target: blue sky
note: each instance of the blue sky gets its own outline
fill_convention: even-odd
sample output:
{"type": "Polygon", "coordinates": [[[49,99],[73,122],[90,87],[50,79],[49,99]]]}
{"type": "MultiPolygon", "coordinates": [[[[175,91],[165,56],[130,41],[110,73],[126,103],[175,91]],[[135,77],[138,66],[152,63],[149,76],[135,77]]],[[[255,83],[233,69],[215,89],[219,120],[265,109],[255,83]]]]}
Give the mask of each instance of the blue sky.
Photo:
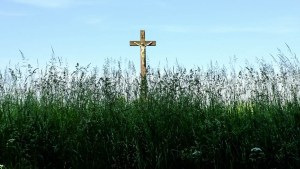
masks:
{"type": "Polygon", "coordinates": [[[114,58],[125,62],[134,61],[135,65],[139,70],[139,47],[129,47],[129,40],[139,40],[139,29],[146,29],[146,40],[157,40],[157,47],[147,47],[147,60],[151,67],[164,67],[167,59],[169,66],[174,65],[177,59],[179,64],[187,68],[198,66],[206,67],[211,61],[218,61],[220,65],[229,64],[230,58],[236,57],[240,62],[244,63],[245,59],[254,63],[257,58],[264,57],[268,62],[271,58],[270,54],[277,55],[277,48],[287,52],[286,42],[296,54],[300,54],[300,0],[211,0],[207,1],[197,0],[128,0],[124,1],[110,0],[1,0],[0,5],[0,68],[3,69],[9,62],[13,64],[21,61],[20,49],[33,66],[38,59],[40,66],[50,59],[52,46],[57,56],[61,57],[73,68],[78,61],[82,65],[90,64],[94,66],[102,67],[106,58],[114,58]]]}

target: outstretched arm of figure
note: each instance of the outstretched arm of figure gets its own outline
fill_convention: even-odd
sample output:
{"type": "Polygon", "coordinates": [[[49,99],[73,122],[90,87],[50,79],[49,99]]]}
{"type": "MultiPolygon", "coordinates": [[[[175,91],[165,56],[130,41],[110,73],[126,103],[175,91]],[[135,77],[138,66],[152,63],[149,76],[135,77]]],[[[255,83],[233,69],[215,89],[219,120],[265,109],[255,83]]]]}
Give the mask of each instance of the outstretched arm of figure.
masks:
{"type": "Polygon", "coordinates": [[[150,42],[145,46],[148,46],[152,44],[154,42],[150,42]]]}
{"type": "Polygon", "coordinates": [[[142,45],[136,42],[134,42],[136,45],[140,46],[142,45]]]}

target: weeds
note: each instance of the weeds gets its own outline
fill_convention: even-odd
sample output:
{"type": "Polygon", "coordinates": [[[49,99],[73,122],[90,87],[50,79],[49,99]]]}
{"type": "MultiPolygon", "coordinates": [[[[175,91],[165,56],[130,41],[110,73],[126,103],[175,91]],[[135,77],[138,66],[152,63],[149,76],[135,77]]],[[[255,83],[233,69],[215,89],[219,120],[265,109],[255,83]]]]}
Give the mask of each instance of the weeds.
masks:
{"type": "Polygon", "coordinates": [[[280,50],[278,57],[274,57],[276,65],[272,65],[261,60],[257,69],[250,65],[237,71],[228,72],[226,67],[221,67],[217,64],[211,66],[206,70],[199,68],[188,70],[179,66],[175,68],[162,70],[148,69],[147,80],[147,97],[140,98],[140,79],[131,63],[128,69],[122,69],[120,63],[114,68],[109,59],[101,72],[97,68],[83,67],[77,64],[74,71],[70,72],[66,66],[62,66],[60,59],[53,56],[45,69],[36,68],[28,64],[7,69],[0,73],[0,156],[1,168],[37,168],[201,168],[247,168],[300,168],[300,134],[299,77],[300,73],[299,62],[289,48],[292,57],[288,58],[280,50]]]}

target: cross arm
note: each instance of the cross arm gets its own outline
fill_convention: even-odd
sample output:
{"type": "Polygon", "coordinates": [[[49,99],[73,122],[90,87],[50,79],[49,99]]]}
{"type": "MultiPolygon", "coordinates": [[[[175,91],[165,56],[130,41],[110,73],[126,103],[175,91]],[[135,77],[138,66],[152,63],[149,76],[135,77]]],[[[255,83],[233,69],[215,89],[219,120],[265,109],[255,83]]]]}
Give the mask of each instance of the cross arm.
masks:
{"type": "MultiPolygon", "coordinates": [[[[130,41],[130,46],[140,46],[141,45],[141,41],[130,41]]],[[[145,43],[146,45],[144,46],[156,46],[156,41],[145,41],[145,43]]]]}

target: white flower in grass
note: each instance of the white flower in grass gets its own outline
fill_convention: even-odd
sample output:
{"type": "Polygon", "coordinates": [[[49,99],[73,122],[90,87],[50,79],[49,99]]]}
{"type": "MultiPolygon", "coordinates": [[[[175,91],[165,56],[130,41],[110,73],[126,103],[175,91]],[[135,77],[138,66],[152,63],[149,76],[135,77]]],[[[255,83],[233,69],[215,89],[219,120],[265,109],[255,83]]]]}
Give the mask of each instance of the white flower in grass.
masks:
{"type": "MultiPolygon", "coordinates": [[[[15,141],[15,139],[9,139],[6,144],[7,147],[11,146],[15,141]]],[[[1,166],[0,168],[1,169],[1,166]]]]}
{"type": "Polygon", "coordinates": [[[4,165],[0,165],[0,169],[3,169],[4,167],[4,165]]]}
{"type": "Polygon", "coordinates": [[[261,148],[257,147],[255,147],[251,149],[251,152],[262,152],[261,148]]]}
{"type": "Polygon", "coordinates": [[[8,142],[10,143],[12,143],[16,140],[14,139],[9,139],[8,142]]]}
{"type": "Polygon", "coordinates": [[[263,160],[265,156],[265,155],[261,148],[257,147],[255,147],[251,149],[251,152],[249,156],[249,160],[253,162],[257,162],[263,160]]]}
{"type": "Polygon", "coordinates": [[[197,158],[201,156],[202,154],[202,152],[197,150],[195,150],[192,154],[192,156],[197,158]]]}

